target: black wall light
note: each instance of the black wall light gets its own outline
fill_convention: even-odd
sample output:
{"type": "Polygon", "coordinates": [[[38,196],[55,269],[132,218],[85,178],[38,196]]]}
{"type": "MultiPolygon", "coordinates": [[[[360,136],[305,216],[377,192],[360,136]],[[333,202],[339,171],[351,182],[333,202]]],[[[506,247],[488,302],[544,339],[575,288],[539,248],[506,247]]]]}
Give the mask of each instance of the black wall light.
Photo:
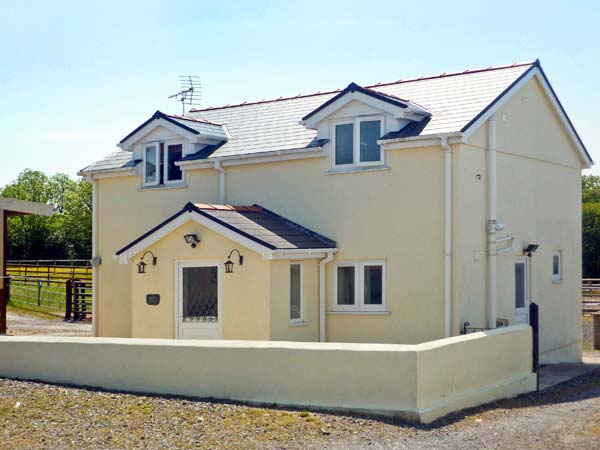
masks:
{"type": "Polygon", "coordinates": [[[228,256],[228,260],[224,263],[225,269],[225,273],[232,273],[233,271],[234,262],[230,260],[233,253],[233,252],[237,252],[239,259],[238,261],[240,266],[242,266],[244,258],[240,253],[238,249],[232,249],[228,256]]]}
{"type": "Polygon", "coordinates": [[[197,235],[198,234],[187,234],[185,235],[184,236],[185,242],[191,245],[192,248],[196,248],[198,242],[199,244],[200,240],[197,235]]]}
{"type": "Polygon", "coordinates": [[[143,262],[145,257],[148,253],[152,256],[152,265],[155,266],[157,262],[157,257],[150,251],[146,251],[142,256],[139,263],[137,263],[138,274],[139,273],[141,274],[146,273],[146,269],[147,263],[143,262]]]}
{"type": "Polygon", "coordinates": [[[539,244],[529,244],[523,249],[523,253],[529,257],[532,257],[533,253],[535,253],[538,248],[539,248],[539,244]]]}

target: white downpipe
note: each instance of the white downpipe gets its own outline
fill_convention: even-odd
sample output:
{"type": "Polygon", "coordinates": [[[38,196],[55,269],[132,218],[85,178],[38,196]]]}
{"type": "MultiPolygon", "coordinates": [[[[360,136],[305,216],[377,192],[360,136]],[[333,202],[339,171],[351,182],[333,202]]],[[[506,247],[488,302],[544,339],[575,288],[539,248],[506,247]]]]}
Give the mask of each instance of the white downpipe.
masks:
{"type": "MultiPolygon", "coordinates": [[[[90,181],[92,185],[92,258],[97,258],[98,256],[98,208],[98,181],[92,178],[90,181]]],[[[98,307],[97,303],[98,297],[98,264],[93,264],[92,267],[92,335],[96,338],[98,335],[98,307]]]]}
{"type": "Polygon", "coordinates": [[[496,178],[497,174],[496,159],[496,125],[495,116],[493,115],[488,119],[487,148],[488,146],[487,159],[488,187],[487,191],[488,197],[488,219],[487,223],[488,251],[487,296],[487,321],[488,328],[496,328],[497,310],[497,240],[497,182],[496,178]]]}
{"type": "Polygon", "coordinates": [[[452,152],[447,137],[441,137],[441,145],[444,150],[444,180],[445,184],[444,207],[445,236],[444,263],[444,300],[445,322],[445,337],[451,337],[452,333],[452,266],[452,152]]]}
{"type": "Polygon", "coordinates": [[[319,338],[320,342],[326,342],[326,308],[327,304],[326,299],[326,268],[327,264],[333,260],[333,252],[328,252],[327,257],[319,261],[319,332],[319,338]]]}
{"type": "Polygon", "coordinates": [[[219,203],[223,206],[226,202],[226,174],[225,169],[221,165],[221,161],[217,159],[214,163],[214,167],[219,173],[219,203]]]}

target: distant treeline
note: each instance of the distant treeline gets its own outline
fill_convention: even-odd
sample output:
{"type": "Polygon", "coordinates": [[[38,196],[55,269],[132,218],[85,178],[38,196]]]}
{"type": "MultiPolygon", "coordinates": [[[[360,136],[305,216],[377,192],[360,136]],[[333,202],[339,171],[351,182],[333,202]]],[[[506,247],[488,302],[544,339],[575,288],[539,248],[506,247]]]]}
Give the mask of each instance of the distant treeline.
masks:
{"type": "Polygon", "coordinates": [[[65,174],[59,174],[49,177],[42,172],[26,168],[15,181],[0,189],[0,196],[44,203],[54,204],[54,215],[50,217],[28,216],[17,216],[9,218],[8,249],[7,259],[89,259],[91,255],[92,209],[92,192],[90,183],[83,180],[74,180],[65,174]]]}
{"type": "Polygon", "coordinates": [[[582,212],[583,220],[582,224],[583,244],[583,278],[600,278],[600,176],[587,175],[582,177],[582,212]]]}

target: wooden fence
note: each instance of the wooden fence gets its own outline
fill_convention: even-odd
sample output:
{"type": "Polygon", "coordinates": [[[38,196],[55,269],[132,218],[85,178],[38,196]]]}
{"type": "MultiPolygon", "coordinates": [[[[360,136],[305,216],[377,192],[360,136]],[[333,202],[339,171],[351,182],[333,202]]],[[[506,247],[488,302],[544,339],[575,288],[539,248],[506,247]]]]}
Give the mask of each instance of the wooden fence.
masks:
{"type": "Polygon", "coordinates": [[[595,312],[600,312],[600,279],[582,279],[582,309],[584,314],[594,313],[595,312]]]}
{"type": "Polygon", "coordinates": [[[69,280],[75,279],[88,281],[92,281],[92,268],[88,260],[8,260],[6,267],[6,276],[29,277],[38,279],[55,280],[69,280]]]}

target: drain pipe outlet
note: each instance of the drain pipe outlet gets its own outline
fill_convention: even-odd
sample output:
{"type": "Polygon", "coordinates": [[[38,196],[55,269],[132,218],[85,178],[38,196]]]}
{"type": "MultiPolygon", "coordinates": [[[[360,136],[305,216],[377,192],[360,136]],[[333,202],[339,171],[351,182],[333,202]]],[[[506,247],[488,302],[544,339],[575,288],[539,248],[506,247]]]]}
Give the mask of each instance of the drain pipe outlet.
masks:
{"type": "Polygon", "coordinates": [[[326,268],[327,264],[333,260],[333,252],[328,252],[326,257],[319,262],[319,334],[319,342],[326,342],[326,308],[327,304],[326,299],[326,268]]]}
{"type": "Polygon", "coordinates": [[[221,161],[217,159],[214,163],[214,169],[219,172],[219,203],[223,206],[226,202],[226,185],[225,181],[226,173],[225,169],[221,165],[221,161]]]}

